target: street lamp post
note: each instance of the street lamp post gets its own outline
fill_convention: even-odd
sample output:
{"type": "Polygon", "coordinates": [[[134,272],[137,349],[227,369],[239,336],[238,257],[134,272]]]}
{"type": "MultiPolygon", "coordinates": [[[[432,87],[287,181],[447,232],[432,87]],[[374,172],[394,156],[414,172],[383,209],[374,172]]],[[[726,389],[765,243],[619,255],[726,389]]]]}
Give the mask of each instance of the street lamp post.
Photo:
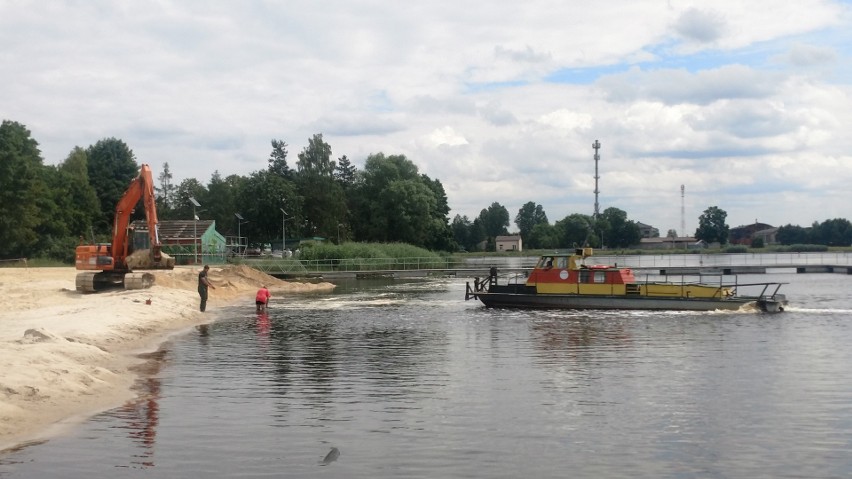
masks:
{"type": "Polygon", "coordinates": [[[198,264],[198,247],[197,224],[198,219],[196,208],[201,206],[197,200],[193,197],[189,197],[189,199],[193,205],[194,229],[194,238],[193,236],[194,248],[195,264],[198,264]]]}
{"type": "Polygon", "coordinates": [[[283,208],[279,208],[282,213],[282,258],[286,258],[286,217],[287,213],[283,208]]]}
{"type": "Polygon", "coordinates": [[[340,228],[344,225],[339,223],[337,226],[337,244],[340,245],[340,228]]]}
{"type": "Polygon", "coordinates": [[[241,228],[241,224],[246,223],[240,213],[236,213],[234,214],[238,221],[238,246],[237,250],[239,255],[242,255],[242,245],[241,228]]]}

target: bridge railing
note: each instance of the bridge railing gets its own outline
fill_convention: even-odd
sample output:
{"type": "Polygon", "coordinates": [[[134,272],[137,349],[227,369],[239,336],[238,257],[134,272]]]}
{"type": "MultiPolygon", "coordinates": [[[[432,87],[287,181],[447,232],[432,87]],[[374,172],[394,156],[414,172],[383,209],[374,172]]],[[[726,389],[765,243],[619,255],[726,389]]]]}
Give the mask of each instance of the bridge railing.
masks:
{"type": "Polygon", "coordinates": [[[456,269],[464,267],[464,262],[448,258],[416,257],[408,258],[355,258],[312,260],[301,260],[302,265],[308,272],[319,272],[334,271],[338,272],[411,270],[437,270],[456,269]]]}
{"type": "MultiPolygon", "coordinates": [[[[297,258],[240,258],[235,261],[268,273],[309,273],[430,270],[441,271],[472,271],[487,270],[493,266],[502,271],[529,270],[537,263],[538,256],[476,256],[463,258],[449,257],[445,258],[425,257],[390,258],[357,258],[310,260],[301,260],[297,258]]],[[[757,266],[781,268],[812,265],[817,266],[852,266],[852,253],[773,253],[761,254],[739,253],[735,254],[677,254],[655,255],[615,255],[597,254],[585,260],[585,264],[607,264],[638,269],[657,269],[677,267],[689,267],[706,268],[742,266],[757,266]]]]}
{"type": "Polygon", "coordinates": [[[420,257],[410,257],[408,258],[350,258],[309,260],[293,258],[263,258],[239,259],[233,262],[247,265],[269,274],[284,273],[319,273],[342,272],[389,271],[434,270],[455,270],[469,268],[463,260],[448,258],[420,257]]]}

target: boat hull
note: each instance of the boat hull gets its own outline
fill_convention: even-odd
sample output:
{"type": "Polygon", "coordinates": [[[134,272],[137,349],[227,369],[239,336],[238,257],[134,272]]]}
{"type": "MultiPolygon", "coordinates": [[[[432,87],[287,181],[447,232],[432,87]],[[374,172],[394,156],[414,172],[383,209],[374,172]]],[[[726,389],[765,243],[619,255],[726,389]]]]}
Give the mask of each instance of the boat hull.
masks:
{"type": "Polygon", "coordinates": [[[654,297],[646,296],[585,295],[569,294],[544,294],[535,292],[535,288],[523,286],[493,286],[487,291],[477,292],[472,295],[481,301],[486,307],[495,308],[556,309],[630,310],[702,311],[727,310],[736,310],[750,307],[761,311],[772,312],[783,311],[786,301],[782,299],[754,298],[747,297],[715,298],[654,297]]]}

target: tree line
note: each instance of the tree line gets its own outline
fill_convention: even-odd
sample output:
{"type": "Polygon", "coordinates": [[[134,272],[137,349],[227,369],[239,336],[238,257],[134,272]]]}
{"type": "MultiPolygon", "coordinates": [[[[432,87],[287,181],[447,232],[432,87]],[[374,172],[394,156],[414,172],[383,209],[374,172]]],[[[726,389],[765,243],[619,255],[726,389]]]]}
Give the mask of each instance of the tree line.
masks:
{"type": "MultiPolygon", "coordinates": [[[[440,181],[419,172],[417,166],[403,155],[372,154],[366,160],[363,170],[358,170],[345,155],[335,161],[331,159],[331,146],[317,133],[297,156],[294,169],[289,164],[288,144],[281,140],[272,140],[267,167],[245,176],[231,175],[224,177],[216,170],[206,184],[190,177],[176,184],[168,163],[157,175],[155,188],[158,215],[161,220],[202,218],[215,220],[219,230],[230,234],[237,232],[255,242],[269,242],[281,238],[284,220],[288,237],[317,237],[374,242],[400,242],[435,250],[451,251],[456,248],[449,225],[449,207],[444,189],[440,181]],[[192,197],[202,205],[193,209],[192,197]]],[[[5,119],[0,126],[0,258],[19,257],[49,257],[64,260],[73,259],[74,247],[80,239],[110,241],[115,206],[141,167],[128,145],[118,138],[105,138],[85,148],[75,146],[67,157],[56,166],[44,165],[37,143],[25,125],[5,119]]],[[[136,211],[134,219],[144,217],[144,212],[136,211]]]]}
{"type": "MultiPolygon", "coordinates": [[[[287,142],[273,138],[266,167],[246,175],[222,175],[215,170],[206,184],[190,177],[176,184],[168,162],[156,176],[157,213],[161,220],[191,220],[195,212],[201,219],[215,219],[219,231],[229,235],[239,234],[259,244],[280,240],[284,221],[288,238],[323,237],[332,241],[401,242],[435,251],[494,250],[496,236],[509,234],[510,211],[496,201],[482,210],[476,218],[458,215],[449,221],[450,209],[442,182],[419,172],[417,166],[403,155],[370,154],[360,170],[344,155],[333,161],[331,147],[319,133],[310,138],[291,166],[287,142]],[[192,197],[203,206],[193,209],[192,197]]],[[[119,138],[105,138],[85,148],[76,145],[59,165],[45,165],[36,141],[24,125],[5,119],[0,126],[0,258],[43,257],[72,261],[74,248],[82,236],[88,241],[110,241],[115,205],[141,168],[131,148],[119,138]]],[[[609,207],[596,217],[575,212],[551,224],[542,206],[531,201],[520,207],[513,220],[526,248],[629,247],[640,242],[639,225],[618,208],[609,207]]],[[[852,241],[852,230],[848,221],[837,219],[804,228],[788,225],[779,229],[778,240],[848,246],[852,241]]],[[[696,238],[727,243],[726,212],[713,206],[700,217],[696,238]]],[[[143,212],[137,211],[134,218],[143,218],[143,212]]]]}
{"type": "MultiPolygon", "coordinates": [[[[846,247],[852,246],[852,224],[848,219],[836,218],[820,222],[814,221],[810,227],[805,227],[789,224],[778,227],[775,238],[780,245],[803,245],[807,244],[816,245],[846,247]]],[[[727,212],[716,206],[712,206],[705,210],[699,218],[699,226],[695,234],[696,239],[700,239],[710,243],[718,242],[723,245],[728,244],[730,229],[726,222],[727,212]]],[[[760,247],[765,246],[761,237],[752,242],[752,247],[760,247]]]]}

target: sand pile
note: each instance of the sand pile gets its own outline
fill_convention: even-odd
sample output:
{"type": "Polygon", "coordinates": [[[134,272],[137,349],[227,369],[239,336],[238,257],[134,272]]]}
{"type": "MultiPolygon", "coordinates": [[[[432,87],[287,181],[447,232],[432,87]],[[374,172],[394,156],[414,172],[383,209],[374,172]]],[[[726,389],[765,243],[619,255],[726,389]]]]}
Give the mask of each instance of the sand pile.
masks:
{"type": "MultiPolygon", "coordinates": [[[[244,265],[227,265],[222,267],[212,266],[207,276],[216,289],[210,291],[210,300],[220,299],[233,300],[240,298],[245,298],[253,304],[254,300],[254,293],[262,286],[266,286],[273,295],[280,296],[295,293],[328,292],[334,290],[334,285],[330,283],[308,283],[285,281],[244,265]]],[[[156,277],[156,284],[176,289],[197,291],[198,275],[199,269],[177,268],[170,271],[151,271],[156,277]]]]}
{"type": "Polygon", "coordinates": [[[154,350],[167,336],[214,319],[217,307],[244,302],[253,308],[255,291],[264,284],[277,296],[304,292],[329,291],[335,287],[329,283],[307,284],[283,281],[244,266],[211,267],[209,276],[216,289],[209,292],[208,313],[199,313],[197,287],[198,269],[186,267],[153,271],[157,282],[152,288],[140,290],[114,290],[90,294],[80,294],[75,291],[76,270],[72,268],[0,268],[0,372],[0,450],[48,432],[49,427],[71,423],[88,415],[119,405],[133,397],[131,387],[136,377],[132,368],[141,362],[136,353],[154,350]]]}

